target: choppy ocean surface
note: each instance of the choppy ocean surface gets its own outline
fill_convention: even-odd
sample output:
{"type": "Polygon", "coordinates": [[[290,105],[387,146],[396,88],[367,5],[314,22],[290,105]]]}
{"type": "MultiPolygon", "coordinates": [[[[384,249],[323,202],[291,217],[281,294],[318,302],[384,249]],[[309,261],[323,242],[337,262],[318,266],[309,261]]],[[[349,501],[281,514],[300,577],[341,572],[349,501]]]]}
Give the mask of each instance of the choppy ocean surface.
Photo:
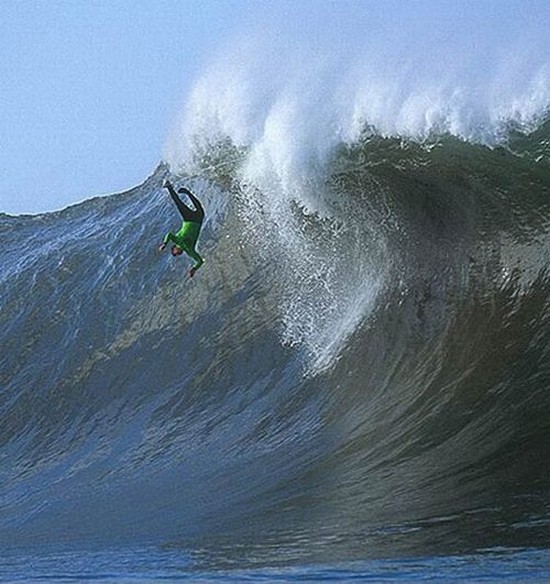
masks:
{"type": "Polygon", "coordinates": [[[244,79],[239,59],[235,69],[212,70],[195,87],[184,116],[185,129],[167,150],[166,159],[142,185],[121,194],[95,198],[58,212],[32,216],[0,216],[0,581],[194,582],[441,581],[488,582],[550,580],[550,140],[547,69],[542,68],[516,86],[499,85],[498,97],[440,89],[438,98],[413,83],[410,94],[381,90],[368,70],[337,85],[332,102],[309,110],[318,87],[301,82],[280,87],[281,77],[264,78],[260,94],[244,79]],[[196,191],[208,214],[198,246],[206,262],[193,280],[186,277],[189,261],[156,251],[162,236],[180,221],[161,183],[167,177],[196,191]],[[392,114],[400,95],[401,117],[392,114]]]}
{"type": "Polygon", "coordinates": [[[229,567],[212,571],[195,567],[193,560],[181,551],[166,551],[155,549],[134,548],[104,551],[80,550],[66,550],[62,552],[44,551],[27,554],[8,555],[1,560],[1,582],[75,582],[90,581],[102,583],[121,582],[137,584],[155,582],[195,582],[199,584],[253,582],[293,583],[334,582],[342,583],[359,582],[431,582],[485,582],[494,583],[510,581],[547,582],[550,577],[549,561],[550,557],[547,550],[485,550],[482,554],[438,557],[423,557],[375,560],[342,564],[289,567],[271,567],[241,569],[229,567]]]}

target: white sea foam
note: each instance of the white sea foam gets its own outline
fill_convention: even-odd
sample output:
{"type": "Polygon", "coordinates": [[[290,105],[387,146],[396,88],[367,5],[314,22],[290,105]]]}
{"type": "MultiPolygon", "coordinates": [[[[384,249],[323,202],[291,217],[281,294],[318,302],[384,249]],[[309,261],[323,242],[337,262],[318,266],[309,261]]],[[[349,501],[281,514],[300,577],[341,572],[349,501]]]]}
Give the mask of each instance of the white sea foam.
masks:
{"type": "Polygon", "coordinates": [[[266,18],[246,23],[231,45],[223,48],[190,89],[182,115],[166,146],[166,158],[174,167],[186,163],[192,141],[219,135],[229,136],[235,143],[251,146],[251,158],[268,157],[283,179],[321,161],[337,142],[355,140],[366,124],[381,135],[425,140],[436,134],[448,133],[466,140],[492,145],[504,140],[509,123],[529,129],[548,113],[550,102],[550,52],[547,41],[550,11],[535,1],[520,4],[447,2],[441,8],[434,2],[418,2],[407,9],[391,0],[382,8],[373,2],[348,2],[338,9],[321,0],[315,3],[305,2],[302,11],[284,2],[266,18]],[[300,17],[311,25],[299,25],[300,17]]]}
{"type": "MultiPolygon", "coordinates": [[[[282,306],[287,340],[305,340],[321,362],[325,360],[322,353],[342,340],[370,308],[377,288],[384,277],[383,261],[358,270],[356,278],[348,278],[355,288],[346,290],[347,308],[338,304],[339,276],[333,265],[338,260],[348,275],[354,273],[359,255],[346,251],[348,260],[343,255],[338,234],[329,236],[337,250],[319,250],[297,221],[290,221],[294,202],[305,212],[330,219],[330,192],[325,186],[326,160],[338,144],[356,141],[365,128],[380,135],[427,141],[444,134],[491,146],[505,141],[509,127],[531,130],[548,115],[550,103],[550,56],[544,26],[537,22],[533,1],[529,14],[487,1],[484,10],[470,3],[446,3],[449,15],[429,2],[414,3],[421,14],[390,1],[384,10],[369,1],[348,3],[349,15],[342,8],[331,16],[327,3],[305,3],[306,9],[320,8],[313,24],[300,25],[288,4],[266,24],[255,24],[238,35],[232,46],[225,47],[191,87],[183,112],[167,143],[165,157],[174,169],[187,172],[197,143],[207,144],[226,136],[236,145],[246,147],[247,154],[237,173],[243,184],[253,187],[256,199],[247,216],[255,230],[270,234],[265,244],[284,266],[285,258],[294,257],[285,274],[292,292],[282,306]],[[304,291],[302,278],[290,276],[289,269],[309,276],[309,288],[304,291]],[[336,331],[335,306],[339,323],[352,323],[336,331]],[[500,34],[492,33],[498,15],[500,34]],[[525,22],[514,22],[520,14],[525,22]],[[259,204],[262,214],[255,213],[259,204]]],[[[378,260],[383,252],[383,242],[376,242],[378,260]]]]}
{"type": "MultiPolygon", "coordinates": [[[[319,29],[310,37],[311,29],[281,26],[287,23],[283,17],[262,28],[245,31],[213,61],[192,86],[179,119],[166,143],[165,158],[174,169],[187,170],[197,143],[207,144],[221,137],[229,137],[234,144],[247,147],[247,157],[240,170],[243,180],[262,189],[275,183],[278,191],[287,197],[296,198],[313,211],[323,212],[322,203],[308,193],[322,181],[325,161],[338,143],[355,141],[366,128],[381,135],[427,141],[446,133],[468,141],[495,146],[506,139],[509,127],[531,130],[550,113],[550,52],[543,27],[532,30],[513,28],[511,22],[498,24],[511,35],[490,35],[491,21],[467,31],[467,23],[475,24],[475,10],[463,24],[448,21],[426,9],[431,3],[421,2],[426,23],[418,15],[411,25],[402,13],[399,34],[384,36],[375,26],[382,27],[385,21],[372,19],[373,3],[349,3],[353,18],[334,20],[316,21],[319,29]]],[[[503,8],[494,12],[503,18],[516,19],[519,13],[503,8]]]]}

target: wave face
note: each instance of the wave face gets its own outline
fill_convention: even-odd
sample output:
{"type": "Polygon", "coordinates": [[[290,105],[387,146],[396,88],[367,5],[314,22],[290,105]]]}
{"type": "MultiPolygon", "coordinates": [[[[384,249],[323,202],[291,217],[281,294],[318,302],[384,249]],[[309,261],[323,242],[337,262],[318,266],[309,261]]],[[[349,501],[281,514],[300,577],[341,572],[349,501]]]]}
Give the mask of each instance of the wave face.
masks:
{"type": "Polygon", "coordinates": [[[202,154],[202,178],[186,179],[204,200],[208,216],[200,244],[207,262],[193,281],[185,277],[185,261],[159,255],[155,243],[178,219],[160,185],[168,170],[163,165],[143,185],[124,194],[94,199],[54,214],[2,218],[1,440],[2,506],[0,517],[2,545],[50,541],[150,542],[201,547],[197,554],[225,560],[290,562],[305,558],[342,559],[368,555],[485,548],[500,545],[538,545],[548,541],[550,372],[549,273],[550,168],[546,157],[550,136],[548,124],[529,136],[517,135],[506,148],[490,148],[446,137],[432,147],[372,136],[336,149],[326,168],[323,191],[308,192],[318,209],[306,207],[304,193],[284,205],[278,194],[238,179],[247,155],[226,140],[202,154]]]}
{"type": "Polygon", "coordinates": [[[458,62],[461,45],[418,68],[418,55],[401,56],[417,41],[381,50],[376,39],[339,45],[327,31],[331,59],[319,59],[315,43],[297,52],[297,45],[253,37],[212,65],[192,88],[181,122],[167,146],[166,160],[144,184],[123,194],[94,199],[54,214],[14,217],[0,215],[1,270],[0,463],[0,543],[5,546],[46,542],[121,545],[146,542],[191,550],[197,559],[225,564],[328,562],[372,556],[463,552],[498,547],[547,546],[549,534],[550,358],[550,195],[550,76],[544,47],[535,34],[506,68],[509,53],[496,47],[458,62]],[[208,215],[199,246],[207,261],[193,280],[186,279],[186,259],[160,255],[155,248],[164,233],[178,224],[178,215],[160,185],[168,174],[188,185],[203,200],[208,215]]]}

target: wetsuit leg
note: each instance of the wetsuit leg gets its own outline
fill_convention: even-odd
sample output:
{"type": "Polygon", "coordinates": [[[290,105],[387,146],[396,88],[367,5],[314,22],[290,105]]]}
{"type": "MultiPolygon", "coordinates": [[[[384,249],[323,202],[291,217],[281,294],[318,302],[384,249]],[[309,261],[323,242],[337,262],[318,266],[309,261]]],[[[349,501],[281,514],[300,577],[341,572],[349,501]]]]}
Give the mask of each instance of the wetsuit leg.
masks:
{"type": "Polygon", "coordinates": [[[176,192],[171,185],[168,185],[168,189],[171,197],[178,209],[184,221],[193,221],[196,214],[193,210],[186,206],[181,200],[176,192]]]}
{"type": "Polygon", "coordinates": [[[196,209],[196,212],[194,221],[202,223],[205,213],[203,208],[199,200],[187,189],[183,190],[188,196],[190,198],[196,209]]]}

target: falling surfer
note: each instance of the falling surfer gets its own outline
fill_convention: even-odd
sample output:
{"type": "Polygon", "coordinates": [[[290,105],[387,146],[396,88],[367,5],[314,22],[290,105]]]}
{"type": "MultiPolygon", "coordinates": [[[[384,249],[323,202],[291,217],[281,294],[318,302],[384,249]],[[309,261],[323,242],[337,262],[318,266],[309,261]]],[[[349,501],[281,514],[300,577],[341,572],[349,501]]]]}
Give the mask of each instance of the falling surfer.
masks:
{"type": "Polygon", "coordinates": [[[195,262],[188,275],[192,278],[196,272],[204,262],[203,258],[198,254],[195,248],[199,235],[204,217],[204,209],[199,201],[187,188],[183,187],[178,189],[178,193],[184,193],[189,197],[195,208],[194,210],[187,206],[180,198],[171,183],[166,179],[162,186],[167,189],[170,195],[177,207],[183,219],[182,225],[179,231],[175,233],[170,232],[164,237],[163,242],[159,247],[159,251],[163,251],[170,240],[174,244],[171,248],[171,253],[175,258],[184,252],[194,260],[195,262]]]}

